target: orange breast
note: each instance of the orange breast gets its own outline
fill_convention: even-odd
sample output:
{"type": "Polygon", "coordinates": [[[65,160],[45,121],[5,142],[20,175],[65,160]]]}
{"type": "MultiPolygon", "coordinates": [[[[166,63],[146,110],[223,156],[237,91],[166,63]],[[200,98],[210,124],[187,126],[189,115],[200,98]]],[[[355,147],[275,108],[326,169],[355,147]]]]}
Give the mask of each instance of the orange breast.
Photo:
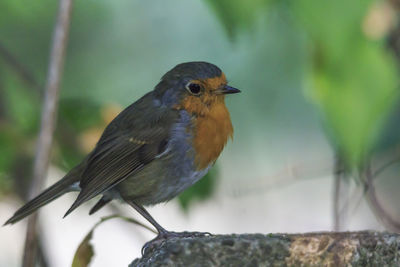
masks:
{"type": "Polygon", "coordinates": [[[222,151],[229,138],[233,136],[233,129],[229,113],[223,100],[212,105],[206,115],[197,117],[195,124],[194,146],[196,153],[195,161],[198,170],[204,169],[211,164],[214,163],[222,151]]]}

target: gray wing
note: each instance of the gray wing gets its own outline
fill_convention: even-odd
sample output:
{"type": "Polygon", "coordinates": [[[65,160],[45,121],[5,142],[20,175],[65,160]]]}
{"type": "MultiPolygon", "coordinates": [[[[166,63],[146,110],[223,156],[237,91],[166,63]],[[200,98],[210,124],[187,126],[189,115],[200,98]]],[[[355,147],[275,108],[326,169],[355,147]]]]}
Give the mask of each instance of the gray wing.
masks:
{"type": "Polygon", "coordinates": [[[177,112],[170,110],[165,110],[159,107],[154,107],[144,106],[150,101],[145,101],[146,97],[151,98],[148,94],[127,108],[122,112],[108,125],[94,150],[87,159],[86,167],[82,175],[80,185],[81,191],[74,203],[64,216],[66,216],[84,202],[110,189],[127,178],[135,174],[152,161],[165,150],[168,140],[171,126],[178,116],[177,112]]]}

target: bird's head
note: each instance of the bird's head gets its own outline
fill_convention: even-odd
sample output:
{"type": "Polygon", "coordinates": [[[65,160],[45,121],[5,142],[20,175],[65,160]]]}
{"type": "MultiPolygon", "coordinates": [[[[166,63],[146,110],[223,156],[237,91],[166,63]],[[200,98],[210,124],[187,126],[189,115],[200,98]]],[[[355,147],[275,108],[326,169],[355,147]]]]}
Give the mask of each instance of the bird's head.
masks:
{"type": "Polygon", "coordinates": [[[232,94],[239,93],[240,90],[229,86],[224,73],[215,65],[205,62],[190,62],[177,65],[163,76],[160,82],[155,88],[155,92],[163,104],[170,106],[177,109],[184,109],[189,112],[200,116],[207,114],[214,105],[220,104],[224,104],[224,99],[226,94],[232,94]]]}

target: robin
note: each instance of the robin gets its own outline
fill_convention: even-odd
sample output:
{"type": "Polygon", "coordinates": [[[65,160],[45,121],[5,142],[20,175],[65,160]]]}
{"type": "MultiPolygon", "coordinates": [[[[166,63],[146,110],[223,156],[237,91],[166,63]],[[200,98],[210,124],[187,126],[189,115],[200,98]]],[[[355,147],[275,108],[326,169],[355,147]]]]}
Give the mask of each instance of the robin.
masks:
{"type": "Polygon", "coordinates": [[[215,65],[205,62],[190,62],[177,65],[165,74],[153,90],[122,111],[106,128],[92,152],[79,164],[71,170],[59,181],[20,208],[5,224],[13,224],[34,212],[39,208],[68,192],[80,191],[79,195],[64,217],[70,213],[83,203],[99,195],[103,196],[88,213],[93,214],[114,199],[120,199],[129,204],[157,229],[159,235],[152,241],[163,240],[175,236],[192,235],[186,232],[179,233],[167,231],[142,207],[170,200],[203,177],[215,162],[229,139],[234,133],[228,110],[225,104],[225,95],[239,93],[238,89],[228,86],[224,73],[215,65]]]}

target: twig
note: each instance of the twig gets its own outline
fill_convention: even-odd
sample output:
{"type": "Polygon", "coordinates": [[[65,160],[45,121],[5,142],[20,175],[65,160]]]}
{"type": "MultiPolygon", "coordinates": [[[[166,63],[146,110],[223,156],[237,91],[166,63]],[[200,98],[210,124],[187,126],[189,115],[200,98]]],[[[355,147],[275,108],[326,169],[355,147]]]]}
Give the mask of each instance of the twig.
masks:
{"type": "MultiPolygon", "coordinates": [[[[58,103],[59,87],[63,69],[64,57],[67,43],[72,7],[72,0],[60,0],[57,20],[53,34],[52,45],[50,56],[43,106],[41,118],[41,125],[34,163],[32,186],[28,196],[31,198],[38,194],[44,183],[49,163],[50,153],[57,116],[57,109],[58,103]]],[[[35,263],[36,248],[37,244],[36,239],[37,234],[36,229],[37,215],[35,214],[29,218],[23,260],[23,267],[33,267],[35,263]]]]}
{"type": "Polygon", "coordinates": [[[400,157],[397,157],[392,160],[388,162],[383,165],[372,174],[372,178],[374,179],[376,178],[384,171],[389,167],[394,164],[399,162],[400,161],[400,157]]]}
{"type": "Polygon", "coordinates": [[[41,89],[39,85],[39,84],[32,73],[27,69],[27,67],[22,64],[0,41],[0,55],[8,65],[14,69],[14,70],[18,75],[25,83],[33,88],[40,93],[41,89]]]}
{"type": "Polygon", "coordinates": [[[345,177],[346,173],[347,172],[343,171],[345,167],[343,161],[340,156],[336,156],[334,170],[334,176],[333,209],[333,231],[338,231],[343,230],[344,223],[348,208],[344,199],[347,199],[348,195],[347,188],[348,185],[345,182],[345,177]],[[344,205],[340,204],[344,203],[344,205]]]}
{"type": "MultiPolygon", "coordinates": [[[[288,165],[272,175],[268,175],[257,179],[253,178],[251,183],[246,180],[245,182],[239,181],[236,182],[234,188],[231,189],[231,196],[237,198],[257,194],[263,194],[267,191],[282,188],[292,184],[297,181],[313,179],[316,179],[332,173],[332,166],[331,159],[326,158],[326,159],[319,160],[315,159],[307,163],[303,162],[288,165]]],[[[343,168],[342,170],[338,170],[338,172],[344,172],[343,168]]]]}
{"type": "Polygon", "coordinates": [[[367,200],[369,201],[370,205],[376,216],[376,218],[380,219],[384,224],[387,227],[391,230],[395,232],[400,232],[400,221],[399,221],[389,214],[379,201],[375,190],[374,181],[374,177],[372,173],[371,166],[370,164],[367,164],[361,172],[360,170],[360,175],[364,176],[363,178],[365,183],[364,187],[367,194],[367,200]]]}

